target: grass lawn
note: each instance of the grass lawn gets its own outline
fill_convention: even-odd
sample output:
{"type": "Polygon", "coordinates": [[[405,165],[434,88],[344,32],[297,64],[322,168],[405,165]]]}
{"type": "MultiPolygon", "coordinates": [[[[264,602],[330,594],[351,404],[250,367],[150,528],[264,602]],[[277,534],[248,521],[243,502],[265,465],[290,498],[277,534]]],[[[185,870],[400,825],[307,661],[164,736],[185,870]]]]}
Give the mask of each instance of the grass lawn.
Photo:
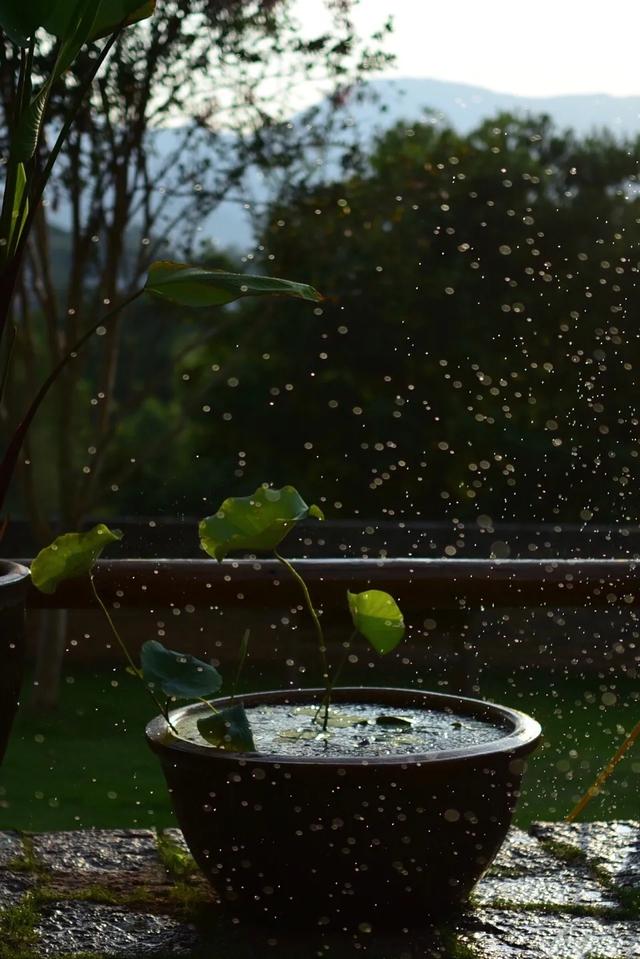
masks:
{"type": "MultiPolygon", "coordinates": [[[[158,762],[146,745],[142,729],[154,710],[131,676],[120,670],[67,675],[60,709],[49,715],[33,715],[27,708],[21,709],[4,766],[0,770],[0,828],[16,828],[35,831],[87,827],[136,827],[172,825],[173,819],[158,762]]],[[[519,677],[495,677],[483,683],[483,696],[528,711],[543,724],[546,743],[532,759],[517,820],[523,826],[534,819],[561,819],[622,739],[624,730],[629,730],[640,717],[640,696],[637,683],[626,680],[612,684],[589,676],[585,680],[561,679],[527,670],[519,677]]],[[[640,814],[640,747],[622,762],[605,794],[591,804],[587,819],[638,818],[640,814]]],[[[267,676],[259,684],[268,689],[267,676]]]]}

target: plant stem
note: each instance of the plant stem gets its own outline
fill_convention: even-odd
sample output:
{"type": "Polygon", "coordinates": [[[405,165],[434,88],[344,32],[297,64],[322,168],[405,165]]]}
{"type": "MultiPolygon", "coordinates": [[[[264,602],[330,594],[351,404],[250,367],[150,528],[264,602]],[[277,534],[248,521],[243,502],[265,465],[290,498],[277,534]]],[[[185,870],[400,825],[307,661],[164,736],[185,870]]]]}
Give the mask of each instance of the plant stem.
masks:
{"type": "Polygon", "coordinates": [[[108,609],[97,591],[92,572],[89,576],[92,591],[95,599],[101,609],[120,648],[128,664],[138,679],[140,680],[148,694],[173,731],[176,732],[175,728],[171,722],[169,715],[168,702],[164,707],[144,680],[141,671],[136,665],[113,620],[108,609]]]}
{"type": "MultiPolygon", "coordinates": [[[[4,242],[2,250],[2,259],[6,264],[10,259],[10,244],[12,229],[12,218],[14,207],[17,184],[18,161],[16,157],[15,148],[12,144],[9,154],[6,169],[2,208],[0,215],[0,236],[4,242]]],[[[16,94],[15,112],[11,132],[13,138],[19,127],[25,100],[28,99],[28,89],[30,85],[30,64],[31,60],[30,49],[21,49],[19,73],[16,94]]]]}
{"type": "Polygon", "coordinates": [[[241,645],[240,657],[232,686],[231,701],[235,700],[237,688],[240,678],[246,659],[248,652],[248,647],[251,629],[246,629],[244,633],[241,645]]]}
{"type": "Polygon", "coordinates": [[[640,720],[628,735],[622,744],[598,776],[566,818],[567,823],[573,822],[584,810],[590,802],[599,792],[601,788],[613,772],[620,761],[640,736],[640,720]]]}
{"type": "Polygon", "coordinates": [[[323,631],[318,614],[313,605],[307,585],[302,577],[288,560],[281,555],[278,550],[274,548],[274,556],[289,572],[301,588],[306,606],[311,616],[316,631],[323,672],[323,679],[325,687],[325,713],[323,731],[327,729],[331,689],[326,645],[323,631]]]}
{"type": "Polygon", "coordinates": [[[209,701],[202,697],[198,697],[198,700],[209,708],[214,715],[218,715],[220,711],[216,709],[209,701]]]}
{"type": "Polygon", "coordinates": [[[328,684],[325,696],[314,717],[313,722],[317,722],[318,716],[324,707],[325,713],[323,721],[323,731],[327,728],[329,716],[328,713],[331,694],[338,680],[347,661],[352,644],[357,634],[357,630],[354,630],[349,640],[344,645],[344,652],[341,660],[335,669],[333,674],[328,684]]]}

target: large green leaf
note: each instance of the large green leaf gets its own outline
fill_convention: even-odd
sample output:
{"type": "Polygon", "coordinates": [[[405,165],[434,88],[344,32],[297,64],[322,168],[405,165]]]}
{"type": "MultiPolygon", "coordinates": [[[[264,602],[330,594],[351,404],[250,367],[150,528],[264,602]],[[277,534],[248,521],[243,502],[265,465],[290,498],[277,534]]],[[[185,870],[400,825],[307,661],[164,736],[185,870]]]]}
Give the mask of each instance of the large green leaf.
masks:
{"type": "Polygon", "coordinates": [[[188,307],[211,307],[220,306],[245,296],[282,295],[317,302],[323,298],[312,286],[287,280],[206,269],[168,261],[159,261],[151,264],[145,288],[150,294],[163,300],[188,307]]]}
{"type": "Polygon", "coordinates": [[[68,40],[74,37],[80,45],[111,33],[123,23],[129,25],[153,15],[156,0],[86,0],[82,3],[77,0],[0,0],[0,24],[12,40],[20,46],[25,46],[38,28],[42,27],[58,38],[68,40]]]}
{"type": "Polygon", "coordinates": [[[112,531],[104,524],[99,524],[86,533],[67,533],[58,537],[38,554],[31,564],[31,580],[42,593],[53,594],[60,583],[68,579],[88,575],[105,547],[111,543],[121,540],[123,534],[118,530],[112,531]]]}
{"type": "Polygon", "coordinates": [[[361,633],[379,653],[385,654],[393,650],[404,637],[405,627],[402,613],[395,601],[388,593],[378,590],[368,590],[357,594],[348,592],[349,607],[354,625],[357,631],[361,633]]]}
{"type": "Polygon", "coordinates": [[[197,723],[198,729],[203,738],[212,745],[225,750],[235,752],[255,752],[256,750],[250,725],[246,712],[242,704],[236,704],[206,716],[197,723]]]}
{"type": "Polygon", "coordinates": [[[41,21],[41,25],[50,33],[60,38],[67,38],[76,33],[81,14],[89,13],[90,21],[82,39],[82,43],[99,38],[115,31],[121,24],[129,25],[151,16],[155,7],[155,0],[86,0],[80,8],[77,0],[58,0],[50,5],[50,9],[41,21]]]}
{"type": "Polygon", "coordinates": [[[141,652],[141,664],[144,681],[152,687],[161,689],[166,696],[179,699],[195,699],[214,695],[222,686],[222,677],[213,666],[190,655],[165,648],[159,641],[153,640],[144,643],[141,652]]]}
{"type": "Polygon", "coordinates": [[[252,496],[231,498],[226,499],[215,514],[202,520],[199,525],[200,543],[203,550],[221,562],[230,551],[273,551],[296,523],[308,517],[324,519],[322,511],[316,506],[308,506],[292,485],[276,490],[262,484],[252,496]]]}
{"type": "Polygon", "coordinates": [[[54,6],[55,0],[0,0],[0,25],[14,43],[20,46],[25,46],[54,6]]]}
{"type": "Polygon", "coordinates": [[[91,39],[97,39],[112,33],[123,23],[128,26],[153,16],[156,5],[156,0],[147,0],[143,2],[138,0],[110,0],[107,2],[103,2],[101,6],[93,28],[91,39]]]}
{"type": "Polygon", "coordinates": [[[15,157],[22,162],[28,162],[35,153],[44,114],[53,85],[71,65],[85,43],[112,32],[127,18],[129,24],[153,14],[154,0],[147,0],[141,5],[140,0],[88,0],[80,3],[76,0],[64,0],[64,2],[49,3],[50,10],[40,16],[38,25],[42,25],[61,39],[51,74],[41,85],[19,117],[12,149],[15,157]]]}

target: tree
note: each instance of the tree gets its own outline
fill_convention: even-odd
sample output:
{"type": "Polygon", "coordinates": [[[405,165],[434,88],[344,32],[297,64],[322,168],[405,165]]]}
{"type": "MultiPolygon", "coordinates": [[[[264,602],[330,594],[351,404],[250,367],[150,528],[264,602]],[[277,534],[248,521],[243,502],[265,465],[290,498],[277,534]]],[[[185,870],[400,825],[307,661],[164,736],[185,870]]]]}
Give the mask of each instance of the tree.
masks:
{"type": "MultiPolygon", "coordinates": [[[[161,255],[192,257],[198,255],[202,225],[222,201],[250,202],[245,190],[248,171],[258,168],[270,179],[301,177],[341,137],[340,90],[357,82],[385,57],[376,50],[355,41],[347,3],[327,3],[327,32],[311,36],[295,18],[289,1],[190,0],[190,4],[169,0],[152,20],[120,35],[74,128],[38,221],[22,279],[16,320],[22,369],[16,375],[2,412],[7,422],[24,384],[42,365],[57,361],[76,339],[84,318],[136,287],[151,261],[161,255]],[[307,110],[290,123],[294,91],[300,86],[327,91],[328,100],[307,110]],[[68,209],[69,239],[52,227],[52,212],[68,209]]],[[[112,417],[117,403],[127,403],[130,387],[117,373],[122,364],[123,325],[118,320],[82,361],[66,370],[55,397],[55,410],[26,451],[25,485],[29,509],[39,540],[51,538],[51,517],[65,528],[77,527],[96,503],[105,501],[105,476],[118,486],[108,461],[118,432],[112,417]]],[[[5,40],[0,80],[6,128],[11,109],[12,46],[5,40]]],[[[89,47],[76,63],[66,85],[83,75],[94,52],[89,47]]],[[[59,124],[64,100],[60,94],[52,103],[50,131],[59,124]]],[[[158,361],[154,355],[137,373],[145,377],[158,361]]],[[[178,334],[174,348],[184,349],[183,337],[178,334]]]]}
{"type": "MultiPolygon", "coordinates": [[[[385,59],[354,37],[347,2],[327,2],[327,30],[310,36],[294,18],[290,0],[189,0],[167,0],[153,19],[119,34],[71,131],[46,195],[47,206],[39,207],[19,283],[12,321],[15,332],[13,371],[0,407],[3,429],[10,437],[26,389],[66,355],[90,317],[137,289],[151,261],[160,255],[197,256],[202,225],[221,201],[247,202],[246,175],[257,167],[270,179],[297,177],[340,139],[340,92],[385,59]],[[291,124],[292,94],[299,85],[325,90],[330,107],[308,109],[291,124]],[[68,230],[54,226],[54,215],[60,208],[68,212],[68,230]]],[[[22,469],[23,499],[13,498],[12,509],[26,509],[39,544],[50,541],[55,528],[77,528],[97,504],[114,507],[122,483],[123,464],[117,441],[132,434],[142,444],[123,469],[129,481],[135,480],[135,462],[145,463],[159,445],[166,444],[184,427],[184,412],[171,403],[165,381],[157,377],[160,355],[190,353],[183,335],[155,332],[156,310],[141,306],[127,321],[150,331],[154,351],[135,369],[122,349],[131,339],[119,317],[103,336],[62,372],[50,404],[25,442],[22,469]],[[163,440],[149,433],[149,420],[115,421],[114,412],[134,405],[140,377],[147,388],[157,379],[158,395],[144,404],[162,427],[168,410],[172,426],[163,440]]],[[[64,121],[68,98],[96,61],[97,50],[89,44],[52,91],[44,140],[53,140],[64,121]]],[[[0,103],[5,139],[15,107],[16,48],[5,35],[0,42],[0,103]]],[[[54,702],[64,639],[64,622],[54,643],[44,636],[39,664],[39,699],[54,702]]],[[[38,48],[35,75],[48,76],[57,51],[45,45],[38,48]]]]}
{"type": "MultiPolygon", "coordinates": [[[[548,118],[500,115],[465,136],[430,122],[395,127],[377,140],[364,171],[321,187],[294,184],[267,214],[262,241],[269,268],[284,274],[295,266],[329,294],[312,324],[295,325],[287,305],[248,310],[251,342],[238,351],[232,341],[208,351],[229,384],[223,402],[212,388],[207,401],[211,408],[232,418],[221,469],[241,473],[249,488],[260,478],[281,482],[286,472],[313,496],[366,517],[493,519],[581,521],[594,515],[612,523],[630,521],[629,492],[638,476],[638,411],[633,379],[639,332],[632,309],[638,286],[638,145],[601,134],[583,140],[554,128],[548,118]]],[[[193,440],[203,460],[213,456],[208,424],[193,440]]],[[[216,462],[224,454],[216,432],[216,462]]]]}

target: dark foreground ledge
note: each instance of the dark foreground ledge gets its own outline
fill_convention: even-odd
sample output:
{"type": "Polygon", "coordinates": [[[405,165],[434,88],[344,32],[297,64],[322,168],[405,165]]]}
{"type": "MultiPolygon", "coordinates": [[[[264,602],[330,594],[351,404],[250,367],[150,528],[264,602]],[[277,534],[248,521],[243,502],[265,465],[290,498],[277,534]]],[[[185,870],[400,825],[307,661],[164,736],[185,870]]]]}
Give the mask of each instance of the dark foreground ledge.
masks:
{"type": "Polygon", "coordinates": [[[159,835],[150,830],[92,830],[30,835],[0,832],[0,955],[1,959],[55,957],[67,959],[121,959],[191,957],[195,959],[303,959],[366,956],[372,959],[632,959],[640,956],[640,823],[628,821],[571,825],[542,823],[534,825],[529,833],[514,829],[496,864],[477,889],[472,910],[448,928],[389,936],[366,924],[350,933],[291,935],[284,929],[245,928],[224,918],[191,861],[179,831],[171,829],[159,835]]]}

